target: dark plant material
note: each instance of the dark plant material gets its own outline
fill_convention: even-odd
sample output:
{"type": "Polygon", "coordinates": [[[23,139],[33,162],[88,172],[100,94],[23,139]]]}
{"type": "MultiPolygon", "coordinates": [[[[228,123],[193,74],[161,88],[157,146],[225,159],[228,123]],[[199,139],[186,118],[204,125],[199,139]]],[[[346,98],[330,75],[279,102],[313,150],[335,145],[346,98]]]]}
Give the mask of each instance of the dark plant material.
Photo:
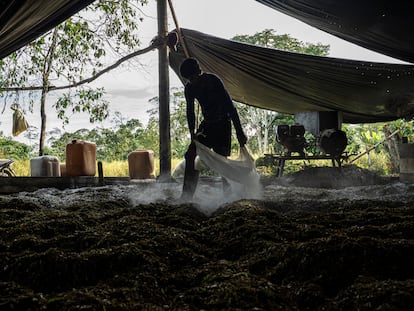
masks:
{"type": "Polygon", "coordinates": [[[16,198],[0,202],[0,310],[163,310],[353,310],[410,310],[414,304],[414,205],[410,203],[398,203],[371,201],[352,202],[347,201],[310,203],[301,207],[278,202],[244,200],[228,204],[208,218],[191,205],[156,204],[132,206],[126,201],[98,200],[93,203],[72,203],[55,210],[39,202],[30,204],[16,198]]]}

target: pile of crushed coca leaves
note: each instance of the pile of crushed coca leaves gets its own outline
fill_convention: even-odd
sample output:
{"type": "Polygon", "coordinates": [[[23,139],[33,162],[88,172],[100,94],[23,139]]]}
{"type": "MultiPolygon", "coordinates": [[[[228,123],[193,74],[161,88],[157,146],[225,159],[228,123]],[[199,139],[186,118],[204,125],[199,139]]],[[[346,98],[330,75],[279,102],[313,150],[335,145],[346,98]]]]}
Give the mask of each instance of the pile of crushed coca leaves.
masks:
{"type": "Polygon", "coordinates": [[[225,204],[210,215],[200,212],[196,203],[180,204],[166,201],[134,205],[128,198],[106,196],[105,189],[89,191],[90,199],[69,200],[56,206],[50,204],[45,195],[43,199],[30,200],[28,196],[0,196],[0,310],[358,310],[414,310],[414,202],[409,200],[358,199],[318,200],[240,200],[225,204]]]}

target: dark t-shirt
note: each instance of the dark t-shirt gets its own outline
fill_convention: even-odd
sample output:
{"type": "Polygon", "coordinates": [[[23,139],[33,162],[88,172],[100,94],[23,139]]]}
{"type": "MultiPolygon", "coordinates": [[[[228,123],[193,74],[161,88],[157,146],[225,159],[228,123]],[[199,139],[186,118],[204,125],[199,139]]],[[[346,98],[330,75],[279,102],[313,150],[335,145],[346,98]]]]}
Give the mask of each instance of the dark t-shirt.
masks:
{"type": "Polygon", "coordinates": [[[231,119],[237,133],[243,133],[237,111],[229,94],[220,78],[214,74],[210,73],[202,73],[200,76],[185,85],[185,95],[187,103],[187,115],[188,125],[191,133],[194,133],[195,127],[195,115],[194,110],[195,98],[199,102],[204,119],[198,130],[198,140],[218,153],[225,156],[230,155],[231,143],[231,119]]]}
{"type": "Polygon", "coordinates": [[[202,110],[204,120],[207,122],[215,122],[229,117],[229,112],[233,105],[232,101],[221,80],[216,75],[209,73],[202,73],[196,81],[187,84],[185,88],[185,93],[187,101],[192,106],[195,98],[199,103],[202,110]]]}

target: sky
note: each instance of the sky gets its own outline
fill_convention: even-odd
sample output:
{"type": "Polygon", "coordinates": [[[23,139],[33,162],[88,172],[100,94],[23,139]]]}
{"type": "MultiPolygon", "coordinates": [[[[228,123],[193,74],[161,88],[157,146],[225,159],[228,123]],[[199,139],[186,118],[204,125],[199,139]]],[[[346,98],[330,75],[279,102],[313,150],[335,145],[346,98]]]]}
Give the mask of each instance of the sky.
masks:
{"type": "MultiPolygon", "coordinates": [[[[330,44],[330,52],[329,56],[333,57],[378,62],[403,63],[398,60],[373,52],[355,45],[316,29],[253,0],[172,0],[178,22],[180,27],[195,30],[222,38],[229,39],[236,35],[252,35],[265,29],[273,29],[279,34],[287,34],[304,42],[330,44]]],[[[158,95],[158,55],[156,50],[143,55],[138,56],[134,67],[123,65],[101,77],[92,85],[105,87],[107,93],[105,97],[110,103],[110,121],[114,112],[119,111],[125,119],[135,118],[140,120],[145,124],[148,119],[147,110],[152,107],[148,101],[158,95]]],[[[156,1],[150,0],[150,4],[143,7],[144,21],[140,28],[141,48],[148,46],[150,42],[157,34],[157,24],[156,1]]],[[[63,130],[72,132],[81,128],[104,127],[110,126],[109,121],[90,125],[86,115],[75,115],[63,130]]],[[[48,113],[47,130],[58,128],[62,129],[62,122],[56,118],[52,106],[55,96],[51,95],[48,99],[48,113]]],[[[12,111],[7,107],[0,118],[0,130],[7,136],[11,136],[12,127],[11,122],[12,111]]],[[[34,114],[27,114],[26,118],[30,125],[40,128],[40,122],[39,109],[35,108],[34,114]]],[[[182,86],[174,72],[170,69],[170,87],[182,86]]],[[[175,26],[169,9],[169,29],[174,30],[175,26]]],[[[26,142],[28,141],[20,134],[15,140],[26,142]]]]}

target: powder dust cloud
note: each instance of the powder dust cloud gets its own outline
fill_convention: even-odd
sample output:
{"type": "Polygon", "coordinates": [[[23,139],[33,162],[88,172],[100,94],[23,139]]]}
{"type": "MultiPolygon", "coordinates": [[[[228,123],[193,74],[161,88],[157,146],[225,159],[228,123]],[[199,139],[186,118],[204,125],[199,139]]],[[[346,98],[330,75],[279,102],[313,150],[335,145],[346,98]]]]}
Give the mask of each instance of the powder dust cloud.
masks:
{"type": "Polygon", "coordinates": [[[29,203],[39,204],[45,208],[58,209],[63,209],[76,204],[92,205],[101,204],[105,208],[105,201],[114,201],[134,206],[159,203],[172,205],[191,204],[204,214],[208,216],[215,212],[220,207],[232,202],[245,199],[253,199],[276,202],[296,202],[297,209],[302,209],[302,202],[334,202],[343,201],[354,202],[366,200],[382,200],[398,202],[414,202],[414,184],[405,184],[397,181],[382,185],[360,185],[338,189],[315,188],[290,185],[273,184],[260,186],[259,182],[256,188],[251,185],[247,186],[231,182],[232,190],[230,195],[224,196],[220,177],[212,178],[200,178],[194,198],[188,202],[180,201],[182,189],[182,180],[170,183],[149,182],[124,185],[110,185],[98,187],[89,187],[61,190],[53,188],[46,188],[31,192],[23,192],[0,196],[0,200],[11,202],[16,199],[29,203]]]}
{"type": "Polygon", "coordinates": [[[180,198],[182,191],[182,180],[172,183],[150,183],[144,186],[131,188],[127,197],[133,205],[156,203],[167,203],[176,205],[181,204],[193,204],[198,210],[207,215],[214,213],[218,208],[224,204],[236,201],[242,199],[257,199],[261,198],[262,190],[259,179],[246,185],[230,181],[231,191],[227,196],[223,192],[221,177],[210,177],[206,178],[200,178],[196,191],[192,200],[182,202],[180,198]]]}
{"type": "Polygon", "coordinates": [[[89,187],[61,190],[53,188],[46,188],[31,192],[23,192],[0,196],[1,201],[11,203],[17,199],[29,205],[33,203],[47,208],[60,209],[79,204],[101,206],[105,209],[105,202],[110,201],[119,202],[120,206],[134,206],[159,203],[172,205],[191,204],[206,215],[210,215],[222,206],[239,200],[248,199],[276,202],[287,202],[290,208],[303,209],[310,204],[301,204],[305,202],[310,203],[323,202],[355,202],[367,200],[397,202],[414,202],[414,184],[405,184],[394,178],[384,180],[380,178],[374,178],[371,172],[365,171],[353,166],[343,167],[341,171],[332,170],[332,168],[316,168],[303,171],[286,177],[272,178],[268,181],[256,179],[246,175],[244,184],[231,182],[232,190],[229,195],[224,195],[221,177],[201,177],[193,199],[188,202],[182,202],[180,198],[182,191],[182,178],[177,178],[175,182],[163,183],[155,181],[138,181],[127,184],[109,185],[97,187],[89,187]],[[324,181],[322,187],[320,181],[324,181]]]}

